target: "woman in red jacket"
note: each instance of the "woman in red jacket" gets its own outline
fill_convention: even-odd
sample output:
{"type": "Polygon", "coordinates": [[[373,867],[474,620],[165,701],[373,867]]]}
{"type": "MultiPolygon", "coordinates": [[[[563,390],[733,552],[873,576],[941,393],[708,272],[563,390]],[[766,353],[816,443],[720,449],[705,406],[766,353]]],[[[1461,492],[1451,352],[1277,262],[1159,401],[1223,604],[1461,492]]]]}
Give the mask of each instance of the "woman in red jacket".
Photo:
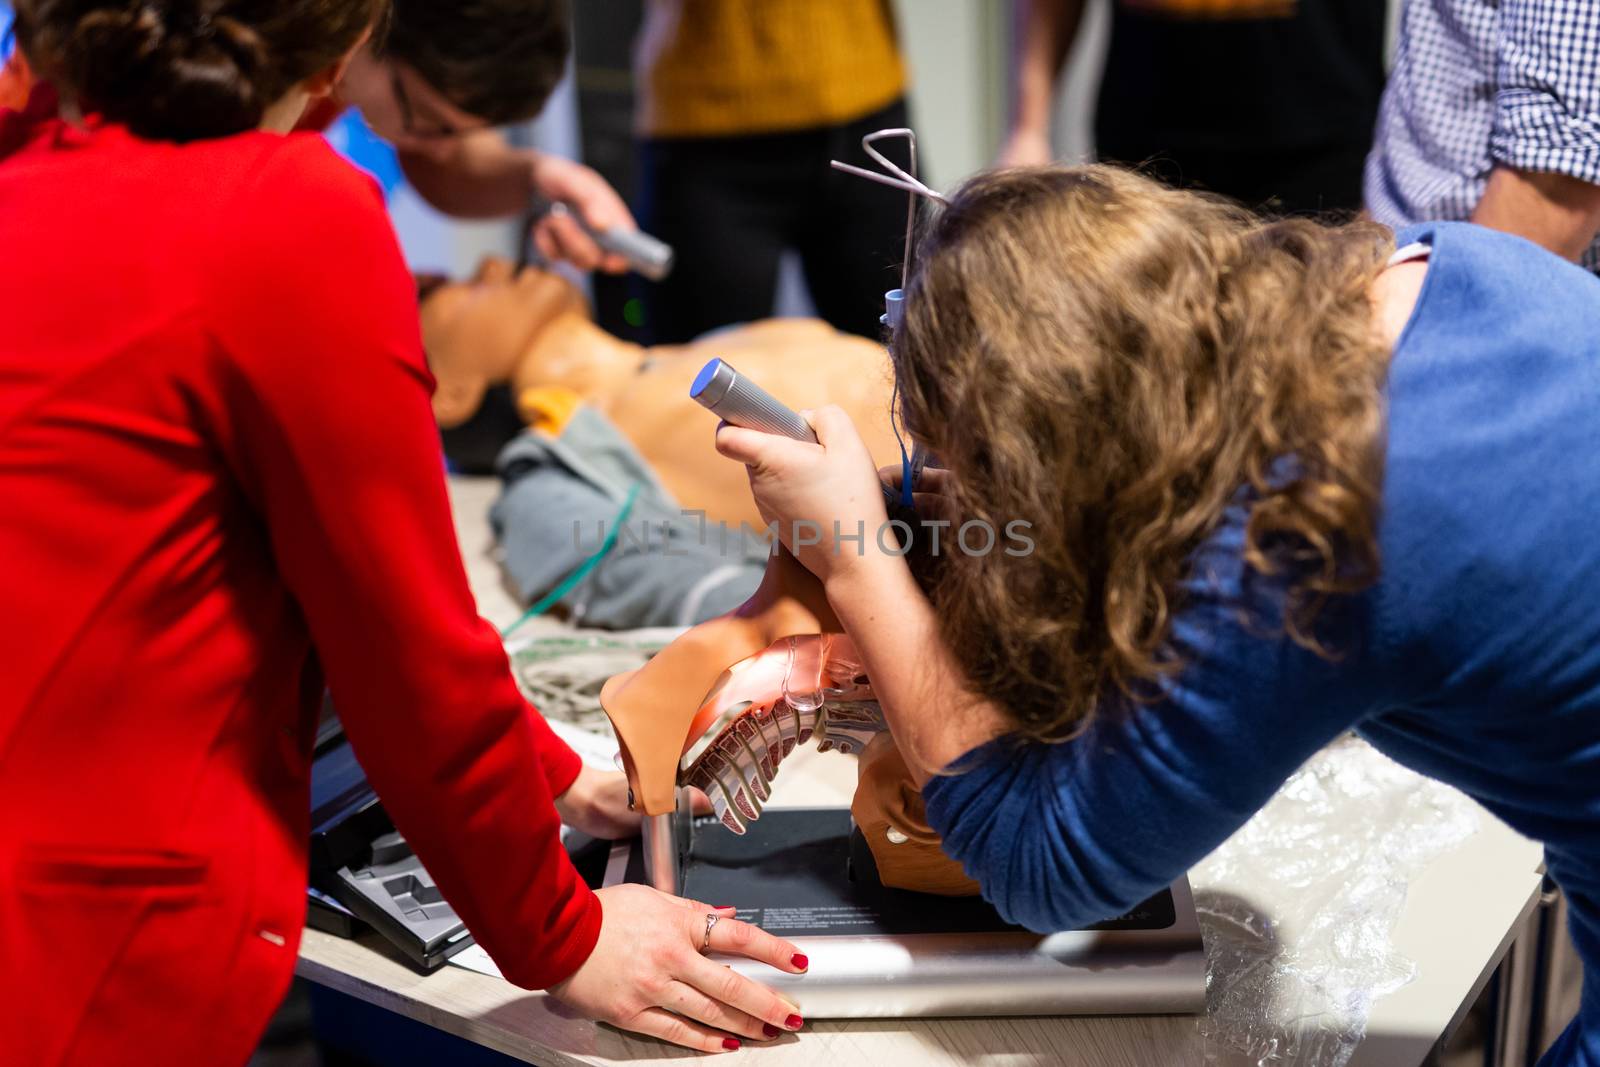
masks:
{"type": "MultiPolygon", "coordinates": [[[[477,617],[452,531],[411,284],[375,189],[314,136],[284,135],[370,32],[383,0],[170,0],[166,3],[20,0],[17,38],[43,84],[24,111],[0,115],[0,608],[0,941],[7,955],[0,991],[0,1060],[25,1064],[242,1063],[289,981],[304,912],[309,750],[325,674],[362,763],[404,833],[506,977],[620,1026],[714,1052],[801,1025],[786,1002],[699,955],[712,909],[636,886],[589,892],[559,845],[557,804],[579,825],[602,829],[628,820],[615,782],[586,772],[519,696],[494,631],[477,617]]],[[[806,964],[792,946],[723,916],[710,943],[797,972],[806,964]]]]}

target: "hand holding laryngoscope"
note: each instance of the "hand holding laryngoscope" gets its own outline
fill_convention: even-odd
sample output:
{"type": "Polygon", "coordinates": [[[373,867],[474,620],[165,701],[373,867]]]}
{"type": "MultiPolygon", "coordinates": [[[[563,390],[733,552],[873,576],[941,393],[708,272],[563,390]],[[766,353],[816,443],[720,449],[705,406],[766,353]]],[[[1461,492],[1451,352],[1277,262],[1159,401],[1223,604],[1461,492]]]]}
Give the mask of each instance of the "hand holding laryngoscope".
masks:
{"type": "MultiPolygon", "coordinates": [[[[691,386],[690,396],[730,425],[757,430],[809,443],[819,443],[816,433],[802,417],[747,377],[741,375],[723,359],[713,359],[701,370],[691,386]]],[[[890,486],[883,486],[885,502],[892,516],[905,507],[900,493],[890,486]]]]}
{"type": "Polygon", "coordinates": [[[550,204],[546,213],[550,215],[564,215],[574,220],[605,252],[621,256],[632,270],[651,281],[661,281],[671,272],[675,259],[673,247],[642,231],[613,227],[600,231],[588,225],[580,212],[561,202],[550,204]]]}

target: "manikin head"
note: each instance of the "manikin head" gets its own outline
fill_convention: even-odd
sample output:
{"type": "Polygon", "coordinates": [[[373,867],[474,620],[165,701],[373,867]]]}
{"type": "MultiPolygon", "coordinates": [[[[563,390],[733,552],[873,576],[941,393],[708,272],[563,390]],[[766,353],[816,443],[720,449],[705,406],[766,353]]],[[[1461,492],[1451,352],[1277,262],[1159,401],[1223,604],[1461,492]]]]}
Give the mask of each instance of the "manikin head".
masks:
{"type": "Polygon", "coordinates": [[[366,122],[376,133],[402,151],[438,158],[449,154],[462,134],[537,117],[565,71],[571,40],[570,15],[566,0],[395,0],[388,35],[357,55],[338,87],[339,99],[360,109],[366,122]]]}
{"type": "Polygon", "coordinates": [[[559,275],[532,267],[518,272],[507,260],[496,258],[485,260],[472,282],[424,285],[421,303],[421,320],[425,351],[438,385],[434,397],[435,414],[442,428],[456,427],[471,418],[478,410],[489,386],[508,382],[535,384],[526,380],[539,372],[527,362],[539,355],[538,341],[552,323],[567,315],[587,319],[587,307],[577,288],[559,275]]]}

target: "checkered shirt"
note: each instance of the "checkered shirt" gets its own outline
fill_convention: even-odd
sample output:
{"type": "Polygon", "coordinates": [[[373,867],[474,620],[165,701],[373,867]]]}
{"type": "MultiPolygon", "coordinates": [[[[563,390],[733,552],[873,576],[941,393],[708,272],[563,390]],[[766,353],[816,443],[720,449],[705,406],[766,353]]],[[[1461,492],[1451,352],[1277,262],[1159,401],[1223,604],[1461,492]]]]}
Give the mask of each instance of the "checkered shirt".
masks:
{"type": "MultiPolygon", "coordinates": [[[[1497,164],[1528,171],[1558,172],[1600,185],[1600,0],[1403,0],[1399,48],[1379,116],[1376,142],[1364,175],[1368,210],[1380,221],[1397,227],[1421,221],[1468,218],[1483,194],[1492,168],[1497,164]]],[[[1584,255],[1585,266],[1600,270],[1599,241],[1584,255]]]]}

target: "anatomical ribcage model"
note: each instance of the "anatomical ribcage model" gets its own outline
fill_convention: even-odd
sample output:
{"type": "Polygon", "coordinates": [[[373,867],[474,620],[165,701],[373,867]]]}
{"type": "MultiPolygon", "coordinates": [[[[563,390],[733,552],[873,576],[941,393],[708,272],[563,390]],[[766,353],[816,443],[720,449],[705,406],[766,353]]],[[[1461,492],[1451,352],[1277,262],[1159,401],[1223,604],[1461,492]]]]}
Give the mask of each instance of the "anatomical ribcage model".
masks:
{"type": "Polygon", "coordinates": [[[705,700],[690,730],[697,736],[680,763],[679,783],[701,789],[710,799],[719,821],[729,830],[743,835],[749,822],[759,818],[780,764],[797,748],[815,739],[821,752],[833,749],[845,754],[861,753],[873,736],[886,729],[882,714],[848,636],[817,634],[787,638],[726,670],[705,700]]]}
{"type": "Polygon", "coordinates": [[[677,811],[680,788],[691,785],[705,791],[723,828],[741,834],[760,816],[781,764],[799,747],[815,740],[819,748],[863,757],[852,812],[887,886],[948,895],[968,895],[978,889],[940,849],[938,836],[927,825],[921,794],[887,733],[884,718],[853,643],[844,635],[817,580],[787,553],[774,554],[757,594],[734,612],[691,628],[639,669],[612,677],[601,691],[601,703],[616,732],[634,806],[646,817],[646,851],[664,870],[675,863],[659,826],[677,811]]]}

